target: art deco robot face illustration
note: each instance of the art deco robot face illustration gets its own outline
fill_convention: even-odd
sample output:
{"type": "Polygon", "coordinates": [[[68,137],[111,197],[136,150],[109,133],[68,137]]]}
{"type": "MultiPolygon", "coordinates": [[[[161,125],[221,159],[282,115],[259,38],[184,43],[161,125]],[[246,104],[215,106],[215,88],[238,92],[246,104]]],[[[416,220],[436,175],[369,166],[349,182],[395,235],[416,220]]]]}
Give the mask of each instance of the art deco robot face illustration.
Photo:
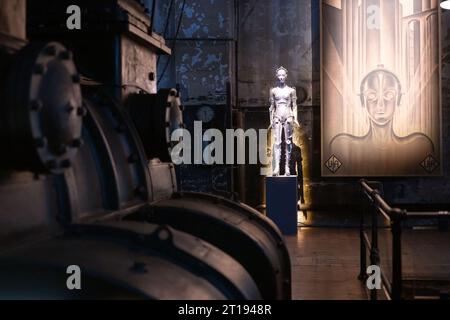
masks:
{"type": "Polygon", "coordinates": [[[277,71],[276,76],[278,80],[281,84],[284,84],[286,82],[287,76],[287,72],[283,69],[281,69],[277,71]]]}
{"type": "Polygon", "coordinates": [[[369,117],[372,122],[380,126],[383,126],[392,121],[396,106],[400,104],[401,92],[400,84],[397,78],[389,72],[382,70],[375,70],[370,73],[363,81],[361,88],[362,102],[363,106],[367,109],[369,117]]]}

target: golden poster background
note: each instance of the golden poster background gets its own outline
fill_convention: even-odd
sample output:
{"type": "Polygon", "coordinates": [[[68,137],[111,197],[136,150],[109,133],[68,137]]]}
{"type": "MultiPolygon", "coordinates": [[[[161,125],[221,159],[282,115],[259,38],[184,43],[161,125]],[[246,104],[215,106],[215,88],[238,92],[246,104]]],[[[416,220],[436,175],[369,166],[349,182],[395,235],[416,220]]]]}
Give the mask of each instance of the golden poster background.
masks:
{"type": "Polygon", "coordinates": [[[432,176],[441,175],[441,141],[440,24],[439,0],[321,0],[321,76],[322,116],[322,175],[335,177],[358,176],[432,176]]]}

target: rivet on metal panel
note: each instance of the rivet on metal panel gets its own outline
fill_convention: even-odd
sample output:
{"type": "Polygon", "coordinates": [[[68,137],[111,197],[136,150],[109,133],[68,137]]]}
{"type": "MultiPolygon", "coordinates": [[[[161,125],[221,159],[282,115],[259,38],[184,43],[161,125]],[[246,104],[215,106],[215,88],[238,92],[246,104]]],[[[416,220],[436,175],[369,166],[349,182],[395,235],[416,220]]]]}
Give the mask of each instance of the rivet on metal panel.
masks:
{"type": "Polygon", "coordinates": [[[58,165],[57,161],[55,160],[49,160],[51,161],[47,161],[46,166],[49,170],[52,170],[57,169],[58,165]]]}
{"type": "Polygon", "coordinates": [[[67,110],[70,114],[71,113],[75,110],[76,106],[74,106],[74,104],[70,101],[67,106],[67,110]]]}
{"type": "Polygon", "coordinates": [[[68,159],[64,160],[61,163],[61,167],[64,168],[70,168],[72,165],[71,161],[68,159]]]}
{"type": "Polygon", "coordinates": [[[80,138],[78,139],[74,139],[72,142],[72,147],[76,148],[80,148],[83,144],[84,143],[82,139],[80,138]]]}
{"type": "Polygon", "coordinates": [[[80,75],[78,74],[76,74],[72,76],[72,80],[75,84],[79,84],[81,80],[80,77],[80,75]]]}
{"type": "Polygon", "coordinates": [[[72,53],[69,51],[64,51],[59,54],[59,58],[62,60],[68,60],[72,59],[72,53]]]}
{"type": "Polygon", "coordinates": [[[34,68],[34,73],[38,75],[43,75],[45,71],[45,69],[44,65],[40,64],[36,64],[34,68]]]}
{"type": "Polygon", "coordinates": [[[45,148],[47,144],[47,140],[44,138],[39,138],[35,139],[35,146],[38,148],[45,148]]]}
{"type": "Polygon", "coordinates": [[[32,102],[31,100],[30,106],[31,110],[36,111],[40,111],[43,107],[43,103],[39,100],[33,100],[32,102]]]}
{"type": "Polygon", "coordinates": [[[81,117],[85,117],[87,114],[87,109],[83,107],[79,107],[81,108],[78,108],[77,113],[77,115],[81,117]]]}
{"type": "Polygon", "coordinates": [[[167,229],[163,229],[159,231],[158,235],[159,239],[163,241],[167,241],[170,237],[170,233],[167,229]]]}
{"type": "Polygon", "coordinates": [[[57,52],[56,48],[53,46],[49,46],[45,49],[45,53],[50,56],[55,56],[57,52]]]}
{"type": "Polygon", "coordinates": [[[67,146],[64,144],[60,144],[57,148],[57,154],[59,155],[63,155],[67,153],[67,146]]]}

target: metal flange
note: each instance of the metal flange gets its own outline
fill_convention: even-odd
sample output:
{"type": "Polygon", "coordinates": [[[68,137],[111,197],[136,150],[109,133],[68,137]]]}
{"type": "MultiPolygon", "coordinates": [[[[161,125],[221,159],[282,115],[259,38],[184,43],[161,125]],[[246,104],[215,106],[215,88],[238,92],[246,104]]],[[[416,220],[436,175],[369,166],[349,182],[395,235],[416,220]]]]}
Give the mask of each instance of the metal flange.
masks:
{"type": "Polygon", "coordinates": [[[19,52],[11,69],[9,76],[5,99],[6,103],[2,111],[2,120],[5,125],[8,144],[11,151],[8,162],[13,165],[14,169],[29,170],[36,172],[58,174],[71,167],[71,163],[81,145],[82,120],[87,111],[83,104],[80,83],[80,78],[71,54],[62,44],[55,43],[38,44],[34,43],[27,46],[19,52]]]}

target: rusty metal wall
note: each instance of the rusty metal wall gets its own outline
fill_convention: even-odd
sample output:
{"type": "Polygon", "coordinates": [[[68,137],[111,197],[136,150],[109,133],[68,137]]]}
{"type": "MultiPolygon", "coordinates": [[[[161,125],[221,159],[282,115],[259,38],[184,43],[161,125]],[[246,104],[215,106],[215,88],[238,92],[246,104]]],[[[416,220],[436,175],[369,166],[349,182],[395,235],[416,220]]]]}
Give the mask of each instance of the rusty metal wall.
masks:
{"type": "Polygon", "coordinates": [[[175,48],[172,57],[162,57],[159,62],[159,75],[163,72],[169,58],[169,63],[164,77],[160,83],[161,87],[170,87],[177,83],[181,85],[183,100],[195,102],[206,96],[222,96],[226,91],[226,83],[232,80],[234,67],[233,61],[234,53],[234,0],[221,1],[209,0],[186,1],[183,8],[183,0],[174,0],[171,10],[169,0],[161,1],[156,29],[163,34],[168,16],[169,21],[165,37],[169,45],[175,48]],[[184,9],[183,14],[179,28],[181,9],[184,9]],[[169,9],[172,14],[168,15],[169,9]]]}
{"type": "MultiPolygon", "coordinates": [[[[212,123],[219,123],[217,129],[224,130],[231,127],[231,105],[229,104],[227,84],[234,81],[235,37],[235,0],[201,0],[193,1],[173,0],[172,5],[170,0],[158,2],[155,23],[155,31],[165,36],[167,43],[173,50],[171,57],[160,57],[158,65],[158,87],[173,87],[179,84],[183,103],[186,107],[185,114],[186,125],[189,130],[193,130],[193,122],[205,120],[198,116],[198,111],[205,107],[213,109],[213,119],[208,123],[204,123],[204,131],[212,123]]],[[[224,195],[229,194],[232,190],[232,167],[226,166],[187,165],[178,167],[179,184],[181,189],[188,191],[195,191],[212,192],[224,195]]]]}
{"type": "Polygon", "coordinates": [[[312,106],[312,62],[313,58],[312,43],[312,12],[311,1],[279,1],[265,0],[261,1],[249,0],[239,1],[239,103],[240,107],[267,106],[269,93],[275,82],[275,71],[279,66],[283,66],[289,70],[288,85],[296,87],[301,99],[301,106],[312,106]]]}

